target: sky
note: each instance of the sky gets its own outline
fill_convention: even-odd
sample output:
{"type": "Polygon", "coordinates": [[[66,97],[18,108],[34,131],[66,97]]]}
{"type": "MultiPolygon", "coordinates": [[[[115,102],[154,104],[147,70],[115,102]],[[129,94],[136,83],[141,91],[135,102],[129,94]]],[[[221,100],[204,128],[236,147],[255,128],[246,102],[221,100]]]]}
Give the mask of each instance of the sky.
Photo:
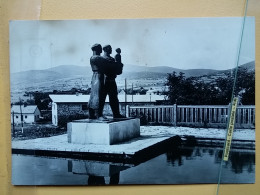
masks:
{"type": "MultiPolygon", "coordinates": [[[[133,19],[103,20],[71,20],[49,21],[10,21],[10,69],[12,73],[21,71],[47,69],[53,67],[63,65],[67,65],[90,66],[89,60],[92,55],[91,46],[96,43],[100,43],[102,46],[110,44],[113,50],[112,56],[116,55],[115,49],[119,47],[122,51],[122,62],[126,65],[155,66],[166,66],[183,69],[212,69],[223,70],[235,67],[237,62],[238,54],[238,49],[240,44],[243,20],[241,17],[226,17],[224,18],[179,18],[157,19],[133,19]]],[[[245,27],[239,62],[240,65],[255,60],[255,17],[248,17],[245,23],[245,27]]]]}

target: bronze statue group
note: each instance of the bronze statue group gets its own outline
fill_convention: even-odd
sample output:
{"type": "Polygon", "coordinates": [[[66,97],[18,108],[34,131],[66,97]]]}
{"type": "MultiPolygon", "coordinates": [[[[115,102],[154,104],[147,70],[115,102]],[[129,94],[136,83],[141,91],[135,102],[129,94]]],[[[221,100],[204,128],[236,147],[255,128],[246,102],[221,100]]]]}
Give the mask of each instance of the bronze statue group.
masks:
{"type": "Polygon", "coordinates": [[[120,114],[117,87],[115,79],[118,75],[122,74],[123,66],[121,59],[121,49],[119,48],[115,49],[117,53],[114,58],[109,55],[112,53],[112,47],[109,45],[105,45],[103,48],[104,54],[105,55],[101,56],[102,48],[100,44],[94,44],[91,48],[93,52],[93,55],[90,59],[90,63],[93,73],[91,84],[91,92],[89,102],[89,118],[91,119],[106,120],[106,118],[103,114],[103,109],[105,104],[106,96],[109,95],[109,103],[113,113],[113,118],[126,118],[120,114]]]}

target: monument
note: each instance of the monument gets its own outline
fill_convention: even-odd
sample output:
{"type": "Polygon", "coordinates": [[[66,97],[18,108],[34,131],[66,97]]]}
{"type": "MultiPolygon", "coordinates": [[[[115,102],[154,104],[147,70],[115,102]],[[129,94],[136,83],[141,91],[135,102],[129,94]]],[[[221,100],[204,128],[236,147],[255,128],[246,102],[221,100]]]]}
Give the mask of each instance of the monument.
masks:
{"type": "Polygon", "coordinates": [[[122,74],[123,69],[123,65],[121,61],[121,48],[116,49],[117,55],[116,53],[115,59],[109,55],[112,53],[112,48],[109,44],[103,47],[104,55],[101,57],[102,49],[101,44],[95,44],[91,47],[93,54],[90,59],[90,63],[93,73],[91,84],[91,93],[88,106],[89,106],[89,119],[86,119],[73,121],[67,124],[68,136],[68,143],[85,144],[102,144],[109,145],[129,140],[140,136],[140,119],[136,118],[126,118],[120,114],[118,97],[116,81],[115,80],[118,75],[122,74]],[[103,110],[107,94],[109,97],[109,103],[113,114],[113,118],[109,119],[103,115],[103,110]]]}

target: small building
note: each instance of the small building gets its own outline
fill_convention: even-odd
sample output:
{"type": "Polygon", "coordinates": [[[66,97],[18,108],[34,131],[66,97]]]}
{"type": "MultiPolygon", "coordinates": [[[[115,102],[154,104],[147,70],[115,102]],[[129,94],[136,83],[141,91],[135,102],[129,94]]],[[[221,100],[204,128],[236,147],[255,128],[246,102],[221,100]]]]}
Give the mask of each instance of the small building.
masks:
{"type": "Polygon", "coordinates": [[[14,121],[15,124],[20,124],[21,122],[26,123],[34,123],[40,120],[41,115],[40,111],[36,105],[26,105],[28,106],[22,105],[13,105],[11,108],[11,121],[12,125],[14,121]]]}
{"type": "Polygon", "coordinates": [[[87,104],[89,97],[89,95],[80,95],[76,94],[78,95],[49,95],[52,101],[52,123],[57,126],[57,125],[62,123],[64,121],[70,120],[77,117],[80,118],[88,115],[88,108],[87,104]]]}
{"type": "MultiPolygon", "coordinates": [[[[64,123],[70,120],[74,120],[88,117],[88,103],[90,96],[91,95],[84,95],[80,94],[72,95],[64,95],[53,94],[49,95],[52,101],[52,123],[55,125],[59,125],[64,122],[64,123]]],[[[125,112],[126,105],[152,105],[156,104],[157,101],[164,100],[164,96],[151,94],[152,95],[129,95],[125,96],[126,95],[121,95],[118,95],[120,110],[120,112],[124,114],[125,112]]],[[[109,97],[107,96],[104,107],[103,111],[104,115],[111,115],[112,117],[112,112],[110,107],[109,104],[109,97]]]]}

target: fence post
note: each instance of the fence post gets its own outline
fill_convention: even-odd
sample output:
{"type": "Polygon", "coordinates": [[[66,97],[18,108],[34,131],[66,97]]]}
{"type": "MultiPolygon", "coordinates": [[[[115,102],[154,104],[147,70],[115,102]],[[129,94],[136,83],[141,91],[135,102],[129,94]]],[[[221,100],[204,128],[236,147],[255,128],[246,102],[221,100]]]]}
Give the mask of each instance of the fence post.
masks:
{"type": "Polygon", "coordinates": [[[173,106],[173,125],[176,126],[177,126],[177,106],[175,103],[173,106]]]}
{"type": "Polygon", "coordinates": [[[126,117],[129,117],[129,105],[126,105],[126,117]]]}

